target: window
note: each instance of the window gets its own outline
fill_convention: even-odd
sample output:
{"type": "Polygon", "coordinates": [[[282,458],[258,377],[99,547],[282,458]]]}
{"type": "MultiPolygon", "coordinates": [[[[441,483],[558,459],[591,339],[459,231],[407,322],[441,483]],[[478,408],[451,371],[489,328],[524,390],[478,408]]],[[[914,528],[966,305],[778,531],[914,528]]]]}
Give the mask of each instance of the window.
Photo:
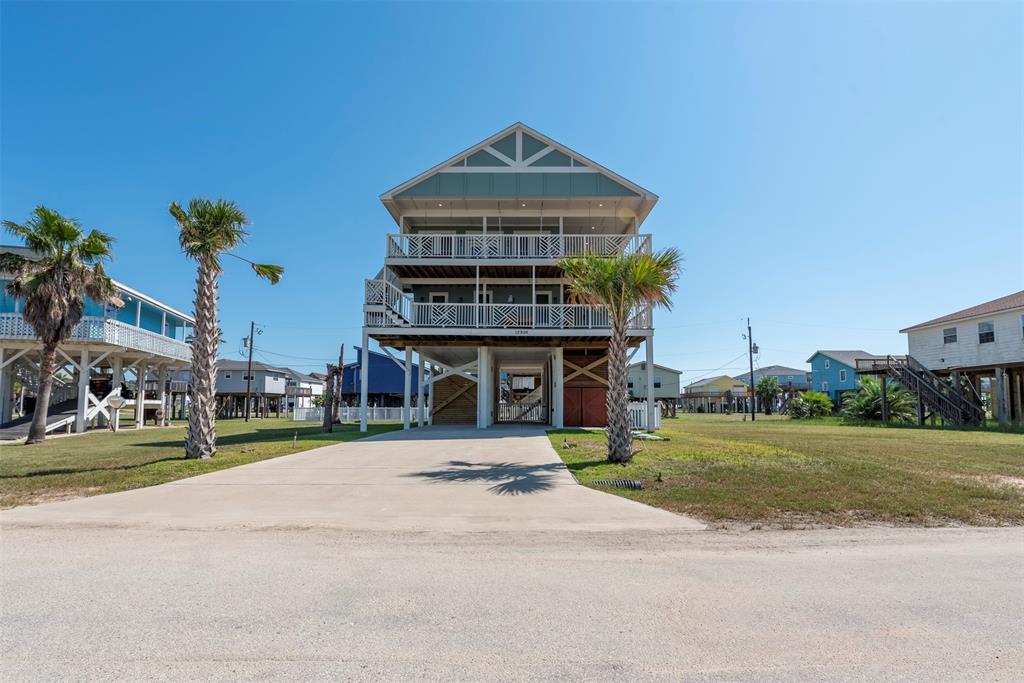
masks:
{"type": "Polygon", "coordinates": [[[986,321],[984,322],[979,322],[978,326],[979,344],[991,343],[995,341],[994,328],[994,323],[990,321],[986,321]]]}
{"type": "Polygon", "coordinates": [[[957,343],[957,327],[947,328],[943,329],[943,344],[957,343]]]}
{"type": "Polygon", "coordinates": [[[839,381],[842,382],[846,382],[847,380],[847,370],[845,369],[840,369],[839,374],[839,381]]]}
{"type": "Polygon", "coordinates": [[[653,384],[654,388],[661,388],[661,379],[659,376],[655,376],[653,382],[653,384]]]}
{"type": "Polygon", "coordinates": [[[825,369],[829,369],[830,367],[830,360],[826,358],[824,361],[824,367],[825,369]]]}
{"type": "Polygon", "coordinates": [[[229,372],[225,372],[224,374],[224,378],[226,379],[230,379],[231,377],[231,373],[229,372]]]}
{"type": "Polygon", "coordinates": [[[793,377],[792,375],[788,375],[787,378],[788,381],[791,382],[793,381],[793,377]]]}
{"type": "Polygon", "coordinates": [[[1021,315],[1020,319],[1021,327],[1022,337],[1024,337],[1024,315],[1021,315]]]}
{"type": "Polygon", "coordinates": [[[628,388],[632,389],[634,387],[634,383],[633,380],[629,380],[628,384],[628,388]]]}
{"type": "Polygon", "coordinates": [[[822,392],[827,393],[829,390],[829,386],[827,381],[823,381],[822,384],[822,392]]]}

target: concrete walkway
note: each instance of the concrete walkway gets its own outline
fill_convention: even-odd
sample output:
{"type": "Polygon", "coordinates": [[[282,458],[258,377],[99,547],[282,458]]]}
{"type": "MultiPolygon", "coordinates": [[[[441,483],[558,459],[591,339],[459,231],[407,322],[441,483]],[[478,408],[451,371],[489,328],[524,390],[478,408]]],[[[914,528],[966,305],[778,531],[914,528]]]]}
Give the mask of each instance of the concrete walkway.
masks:
{"type": "Polygon", "coordinates": [[[338,527],[353,530],[418,531],[474,531],[555,530],[599,531],[703,529],[701,522],[579,486],[555,453],[542,428],[504,426],[482,431],[471,428],[434,427],[387,433],[371,438],[264,461],[144,489],[0,512],[0,523],[7,525],[152,525],[177,528],[274,527],[338,527]]]}

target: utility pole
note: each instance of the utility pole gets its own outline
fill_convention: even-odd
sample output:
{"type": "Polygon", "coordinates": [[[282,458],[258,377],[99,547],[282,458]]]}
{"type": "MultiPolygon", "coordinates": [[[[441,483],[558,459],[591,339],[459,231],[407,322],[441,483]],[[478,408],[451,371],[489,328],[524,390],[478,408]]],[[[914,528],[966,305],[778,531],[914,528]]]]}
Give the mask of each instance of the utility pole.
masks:
{"type": "Polygon", "coordinates": [[[748,346],[748,352],[750,375],[750,413],[752,423],[756,418],[755,404],[756,400],[754,378],[754,368],[753,363],[754,345],[752,339],[752,334],[749,316],[747,322],[748,334],[747,332],[748,346]]]}
{"type": "Polygon", "coordinates": [[[246,378],[246,393],[245,416],[245,421],[248,422],[250,418],[251,388],[252,380],[252,370],[254,343],[255,323],[251,320],[250,330],[250,334],[248,338],[248,366],[246,378]]]}
{"type": "Polygon", "coordinates": [[[344,344],[342,343],[339,347],[338,367],[336,376],[333,380],[337,388],[335,392],[335,396],[332,417],[337,420],[340,411],[343,389],[344,367],[344,344]]]}

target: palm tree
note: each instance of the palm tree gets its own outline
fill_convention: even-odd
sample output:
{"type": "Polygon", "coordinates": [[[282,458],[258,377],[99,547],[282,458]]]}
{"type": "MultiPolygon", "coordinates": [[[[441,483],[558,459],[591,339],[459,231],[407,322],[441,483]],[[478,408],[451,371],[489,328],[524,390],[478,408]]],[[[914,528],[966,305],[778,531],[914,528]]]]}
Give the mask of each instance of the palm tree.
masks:
{"type": "Polygon", "coordinates": [[[762,409],[765,415],[771,415],[773,411],[774,403],[780,392],[779,380],[775,377],[766,375],[760,378],[757,383],[755,388],[755,392],[762,405],[762,409]]]}
{"type": "MultiPolygon", "coordinates": [[[[843,416],[854,420],[873,421],[882,419],[881,396],[881,384],[878,378],[866,376],[859,380],[857,391],[846,392],[843,397],[843,416]]],[[[887,402],[890,419],[895,422],[913,422],[916,416],[916,399],[908,390],[898,384],[890,383],[887,388],[887,402]]]]}
{"type": "Polygon", "coordinates": [[[14,274],[6,290],[24,302],[23,317],[43,344],[37,399],[27,441],[30,444],[44,442],[57,348],[72,335],[83,316],[86,296],[100,304],[120,304],[114,284],[104,271],[103,262],[110,258],[113,238],[98,230],[84,231],[80,223],[43,206],[38,206],[24,224],[4,220],[4,227],[13,235],[22,239],[33,255],[28,258],[9,253],[4,259],[4,269],[14,274]]]}
{"type": "Polygon", "coordinates": [[[258,276],[276,284],[283,273],[283,267],[270,264],[257,264],[229,252],[244,243],[249,233],[245,228],[248,222],[244,211],[231,201],[196,198],[189,202],[187,210],[173,201],[168,209],[179,225],[179,242],[184,253],[198,263],[194,305],[195,326],[192,347],[192,400],[186,444],[186,456],[192,458],[209,458],[216,452],[215,407],[215,383],[218,348],[221,338],[218,322],[218,281],[222,271],[220,260],[221,255],[229,255],[249,263],[258,276]]]}
{"type": "Polygon", "coordinates": [[[647,307],[661,307],[671,309],[671,295],[676,291],[681,258],[676,249],[667,249],[653,254],[637,253],[606,257],[590,254],[563,259],[559,264],[567,276],[570,298],[579,302],[606,307],[611,325],[609,345],[607,406],[608,428],[608,459],[612,462],[627,462],[632,458],[631,443],[632,439],[628,417],[628,402],[627,331],[634,316],[647,307]]]}

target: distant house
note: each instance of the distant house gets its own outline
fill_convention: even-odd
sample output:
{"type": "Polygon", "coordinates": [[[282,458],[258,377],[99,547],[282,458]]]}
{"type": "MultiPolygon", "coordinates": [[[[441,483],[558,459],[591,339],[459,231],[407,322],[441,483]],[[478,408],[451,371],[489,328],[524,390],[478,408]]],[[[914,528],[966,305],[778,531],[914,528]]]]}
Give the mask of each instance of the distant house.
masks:
{"type": "Polygon", "coordinates": [[[704,412],[717,413],[733,411],[742,406],[747,395],[747,387],[744,382],[723,375],[696,381],[684,387],[682,398],[683,408],[691,412],[704,412]]]}
{"type": "Polygon", "coordinates": [[[286,374],[286,408],[290,412],[297,408],[308,408],[313,406],[315,397],[324,395],[325,389],[325,379],[318,378],[313,374],[305,374],[286,367],[282,368],[286,374]]]}
{"type": "Polygon", "coordinates": [[[816,391],[827,394],[837,408],[841,405],[843,393],[857,389],[860,376],[857,372],[857,360],[884,360],[888,356],[872,354],[862,350],[818,350],[808,360],[812,369],[812,388],[816,391]]]}
{"type": "Polygon", "coordinates": [[[250,397],[250,415],[257,417],[266,417],[273,412],[279,417],[284,406],[289,370],[272,366],[258,361],[253,361],[251,379],[248,370],[248,361],[238,360],[219,360],[215,384],[219,417],[244,417],[247,392],[250,397]]]}
{"type": "MultiPolygon", "coordinates": [[[[763,376],[775,377],[782,388],[791,387],[799,391],[807,390],[811,385],[811,371],[778,365],[772,365],[761,368],[755,368],[754,373],[755,386],[763,376]]],[[[737,375],[732,377],[749,385],[750,372],[737,375]]]]}
{"type": "MultiPolygon", "coordinates": [[[[369,351],[368,382],[368,406],[373,407],[401,407],[404,399],[404,369],[394,359],[383,353],[369,351]]],[[[360,360],[344,365],[341,395],[344,405],[354,406],[359,404],[361,389],[360,379],[361,367],[360,360]]],[[[418,372],[413,371],[411,379],[411,392],[414,402],[418,392],[418,372]]],[[[429,394],[429,384],[424,389],[425,395],[429,394]]],[[[357,358],[361,357],[357,351],[357,358]]]]}
{"type": "MultiPolygon", "coordinates": [[[[681,371],[654,363],[654,371],[653,380],[654,390],[653,394],[655,399],[663,399],[678,402],[680,397],[680,381],[681,371]]],[[[647,365],[645,361],[629,365],[628,372],[628,387],[631,398],[647,398],[647,365]]]]}
{"type": "Polygon", "coordinates": [[[900,330],[907,335],[909,357],[934,374],[954,380],[955,387],[964,382],[971,384],[967,394],[982,395],[985,385],[990,386],[989,411],[1001,422],[1024,421],[1024,290],[900,330]]]}

